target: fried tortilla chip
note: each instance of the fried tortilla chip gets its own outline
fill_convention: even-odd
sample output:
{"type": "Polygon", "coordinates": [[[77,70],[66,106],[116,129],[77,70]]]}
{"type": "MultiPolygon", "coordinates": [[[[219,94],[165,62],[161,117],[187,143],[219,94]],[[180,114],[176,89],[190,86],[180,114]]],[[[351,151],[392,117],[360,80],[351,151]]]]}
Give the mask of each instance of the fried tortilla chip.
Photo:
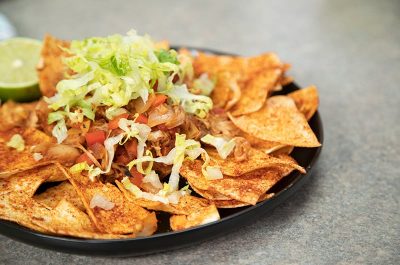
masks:
{"type": "Polygon", "coordinates": [[[193,185],[191,185],[191,188],[198,194],[202,196],[202,197],[212,201],[227,200],[231,200],[231,198],[214,191],[206,190],[199,189],[193,185]]]}
{"type": "Polygon", "coordinates": [[[57,234],[87,238],[115,238],[115,235],[100,234],[91,223],[89,217],[83,212],[64,199],[60,200],[54,208],[41,203],[32,198],[40,184],[51,179],[53,174],[59,174],[60,170],[58,166],[54,165],[49,165],[22,172],[0,180],[0,218],[3,219],[16,222],[22,225],[40,232],[57,234]]]}
{"type": "Polygon", "coordinates": [[[57,165],[51,164],[46,166],[38,167],[25,171],[17,173],[6,178],[0,178],[0,194],[4,194],[12,192],[25,192],[29,196],[33,196],[33,195],[37,189],[43,182],[50,181],[56,176],[62,174],[57,165]]]}
{"type": "Polygon", "coordinates": [[[66,200],[77,208],[82,211],[86,211],[85,207],[72,184],[68,181],[65,181],[60,184],[54,187],[49,188],[45,191],[33,197],[35,200],[49,207],[54,208],[58,205],[61,200],[66,200]]]}
{"type": "Polygon", "coordinates": [[[314,133],[308,124],[303,114],[299,112],[293,100],[286,96],[275,96],[268,99],[264,107],[258,111],[247,115],[236,117],[228,113],[229,117],[235,125],[243,131],[257,138],[268,141],[280,143],[286,145],[302,147],[318,147],[320,144],[314,133]]]}
{"type": "Polygon", "coordinates": [[[255,112],[262,108],[266,100],[269,93],[273,90],[277,83],[282,73],[282,69],[268,69],[261,72],[246,82],[246,84],[242,87],[241,96],[239,100],[230,111],[232,115],[236,116],[250,113],[255,112]]]}
{"type": "Polygon", "coordinates": [[[207,148],[207,152],[211,158],[210,163],[211,166],[219,166],[223,175],[232,176],[240,176],[244,174],[258,169],[271,167],[278,166],[284,166],[299,170],[301,173],[305,173],[304,168],[300,166],[294,161],[289,160],[285,159],[280,159],[269,155],[261,151],[252,148],[247,151],[248,159],[244,160],[239,163],[235,160],[233,156],[229,156],[225,159],[221,158],[218,153],[215,149],[207,148]]]}
{"type": "MultiPolygon", "coordinates": [[[[43,159],[38,161],[35,160],[31,148],[33,146],[44,143],[50,143],[53,141],[51,137],[36,129],[32,128],[26,129],[15,129],[10,131],[4,132],[0,132],[0,157],[3,157],[0,161],[0,178],[4,177],[33,168],[52,163],[56,161],[43,159]],[[16,149],[8,147],[7,143],[16,132],[21,135],[25,142],[25,147],[23,151],[17,151],[16,149]]],[[[65,178],[61,173],[59,181],[65,179],[65,178]]]]}
{"type": "Polygon", "coordinates": [[[265,168],[253,171],[238,177],[232,177],[224,175],[223,179],[207,180],[202,174],[201,168],[202,164],[199,160],[194,161],[185,161],[180,172],[183,177],[187,179],[189,185],[201,190],[205,190],[219,193],[223,195],[239,201],[248,203],[254,205],[256,204],[260,196],[268,190],[284,176],[290,173],[294,169],[282,166],[270,168],[265,168]]]}
{"type": "Polygon", "coordinates": [[[196,76],[197,76],[203,73],[215,74],[220,71],[228,71],[232,73],[236,73],[240,75],[243,79],[247,79],[249,76],[253,76],[257,74],[261,69],[266,69],[277,68],[284,69],[284,66],[277,55],[273,53],[265,53],[258,56],[252,57],[227,56],[223,55],[215,55],[203,53],[200,52],[194,59],[193,64],[194,71],[196,76]]]}
{"type": "Polygon", "coordinates": [[[254,112],[260,109],[263,105],[269,93],[275,90],[285,70],[284,66],[276,55],[272,53],[266,53],[256,57],[240,57],[211,55],[201,53],[194,58],[193,65],[196,76],[206,73],[217,78],[217,83],[211,96],[216,107],[222,107],[228,110],[232,108],[232,114],[236,116],[254,112]]]}
{"type": "Polygon", "coordinates": [[[170,217],[170,226],[173,231],[177,231],[204,224],[219,220],[220,218],[219,213],[215,205],[204,199],[196,198],[197,203],[197,207],[192,207],[193,210],[187,215],[174,215],[170,217]]]}
{"type": "MultiPolygon", "coordinates": [[[[217,208],[236,208],[241,207],[250,206],[250,204],[235,200],[219,200],[214,202],[217,208]]],[[[268,199],[273,197],[275,195],[272,193],[268,194],[265,194],[261,196],[260,195],[259,202],[260,202],[268,199]]]]}
{"type": "Polygon", "coordinates": [[[139,198],[135,197],[132,193],[125,189],[125,187],[118,181],[115,182],[119,188],[123,193],[126,199],[133,203],[134,203],[144,208],[151,210],[167,212],[172,214],[181,215],[188,215],[195,211],[197,211],[199,207],[201,208],[204,203],[201,199],[193,196],[187,195],[180,197],[178,204],[171,204],[173,203],[166,204],[159,201],[154,201],[143,198],[139,198]]]}
{"type": "Polygon", "coordinates": [[[226,71],[216,73],[216,79],[217,81],[211,95],[214,105],[214,107],[223,108],[229,108],[235,104],[240,99],[241,93],[240,88],[238,84],[237,77],[231,73],[226,71]]]}
{"type": "Polygon", "coordinates": [[[318,91],[316,87],[317,86],[310,86],[293,92],[288,94],[288,96],[292,98],[300,112],[303,113],[307,120],[310,120],[311,118],[317,110],[318,109],[319,101],[318,91]]]}
{"type": "Polygon", "coordinates": [[[62,63],[62,58],[68,56],[67,52],[63,51],[60,47],[69,48],[69,42],[57,39],[50,35],[46,35],[44,39],[41,54],[41,61],[37,67],[39,78],[39,84],[42,95],[49,97],[53,96],[56,92],[56,86],[58,82],[64,78],[64,75],[67,71],[67,67],[62,63]]]}
{"type": "Polygon", "coordinates": [[[5,131],[10,130],[16,127],[34,127],[37,120],[34,116],[34,110],[38,102],[26,103],[16,103],[10,100],[0,106],[0,131],[5,131]]]}
{"type": "Polygon", "coordinates": [[[144,229],[144,220],[148,221],[150,213],[141,207],[126,200],[120,190],[116,187],[108,183],[104,184],[98,180],[90,181],[88,177],[78,174],[69,174],[63,169],[71,183],[75,188],[83,203],[88,214],[98,230],[103,233],[120,234],[137,234],[144,229]],[[101,196],[110,202],[114,204],[113,208],[106,210],[98,207],[90,208],[90,202],[95,195],[101,196]]]}

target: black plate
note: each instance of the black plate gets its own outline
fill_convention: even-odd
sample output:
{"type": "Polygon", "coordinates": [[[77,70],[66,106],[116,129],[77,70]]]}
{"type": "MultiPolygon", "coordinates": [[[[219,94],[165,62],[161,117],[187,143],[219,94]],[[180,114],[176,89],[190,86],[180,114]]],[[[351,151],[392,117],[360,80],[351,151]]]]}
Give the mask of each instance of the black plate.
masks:
{"type": "MultiPolygon", "coordinates": [[[[48,235],[33,231],[11,222],[0,220],[0,233],[4,235],[22,242],[39,247],[58,251],[85,255],[106,256],[134,256],[163,251],[184,247],[209,239],[236,229],[252,220],[256,220],[261,215],[265,214],[284,201],[301,187],[306,181],[310,177],[313,167],[317,160],[322,147],[316,148],[295,148],[291,154],[297,161],[302,166],[308,171],[303,175],[296,171],[284,178],[274,186],[272,191],[277,195],[270,199],[253,206],[231,209],[220,209],[221,220],[179,232],[170,232],[168,229],[168,214],[160,214],[156,217],[160,220],[158,232],[151,237],[128,239],[102,240],[93,240],[81,239],[59,236],[48,235]]],[[[323,131],[322,122],[319,114],[317,111],[309,122],[310,126],[321,143],[323,142],[323,131]]],[[[285,94],[300,89],[296,84],[291,84],[284,87],[278,94],[285,94]]],[[[219,54],[227,54],[205,49],[192,49],[193,51],[200,50],[210,53],[219,54]]]]}

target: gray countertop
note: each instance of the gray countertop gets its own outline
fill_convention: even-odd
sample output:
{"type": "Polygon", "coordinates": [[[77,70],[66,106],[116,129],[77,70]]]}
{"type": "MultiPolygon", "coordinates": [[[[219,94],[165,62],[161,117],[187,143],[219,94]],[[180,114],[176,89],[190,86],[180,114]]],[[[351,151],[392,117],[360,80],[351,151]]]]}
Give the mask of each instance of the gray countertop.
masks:
{"type": "Polygon", "coordinates": [[[322,154],[311,179],[300,191],[270,213],[235,232],[180,250],[128,259],[107,259],[70,255],[39,249],[0,236],[0,264],[7,264],[168,264],[400,264],[400,169],[400,151],[398,139],[400,135],[400,1],[361,1],[333,0],[319,1],[148,1],[49,1],[0,0],[0,9],[14,24],[20,35],[41,39],[46,32],[67,39],[127,32],[131,27],[160,39],[169,39],[172,43],[211,48],[246,55],[253,55],[269,50],[276,51],[282,59],[294,65],[291,72],[298,84],[306,85],[315,84],[319,87],[321,101],[320,110],[324,123],[325,141],[322,154]]]}

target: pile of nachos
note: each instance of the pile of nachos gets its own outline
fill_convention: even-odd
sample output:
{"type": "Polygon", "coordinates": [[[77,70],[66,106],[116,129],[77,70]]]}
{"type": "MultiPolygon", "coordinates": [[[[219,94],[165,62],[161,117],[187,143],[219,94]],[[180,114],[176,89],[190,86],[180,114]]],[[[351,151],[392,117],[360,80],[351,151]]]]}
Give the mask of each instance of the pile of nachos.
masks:
{"type": "Polygon", "coordinates": [[[40,61],[36,67],[42,96],[38,101],[28,103],[4,102],[0,107],[0,218],[46,234],[95,239],[131,238],[151,235],[157,232],[158,216],[160,212],[169,213],[170,230],[177,231],[219,220],[219,209],[251,206],[275,196],[270,191],[273,186],[293,171],[306,172],[290,155],[294,147],[315,148],[321,145],[308,123],[318,108],[318,92],[316,86],[310,86],[285,95],[277,95],[277,91],[293,81],[286,73],[291,66],[281,61],[275,53],[265,53],[255,57],[222,56],[184,49],[171,50],[167,41],[155,42],[148,36],[131,31],[125,35],[87,38],[83,40],[63,41],[48,35],[44,38],[40,61]]]}

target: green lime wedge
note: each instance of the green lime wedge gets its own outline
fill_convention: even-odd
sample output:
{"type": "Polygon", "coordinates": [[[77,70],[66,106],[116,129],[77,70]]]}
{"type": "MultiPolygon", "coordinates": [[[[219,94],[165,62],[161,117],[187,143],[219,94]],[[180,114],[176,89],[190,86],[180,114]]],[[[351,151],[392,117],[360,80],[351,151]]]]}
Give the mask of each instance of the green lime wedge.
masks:
{"type": "Polygon", "coordinates": [[[10,99],[17,101],[31,101],[40,97],[40,92],[38,84],[38,78],[36,70],[36,66],[40,60],[41,42],[37,40],[25,38],[12,38],[0,42],[0,99],[3,101],[10,99]]]}

